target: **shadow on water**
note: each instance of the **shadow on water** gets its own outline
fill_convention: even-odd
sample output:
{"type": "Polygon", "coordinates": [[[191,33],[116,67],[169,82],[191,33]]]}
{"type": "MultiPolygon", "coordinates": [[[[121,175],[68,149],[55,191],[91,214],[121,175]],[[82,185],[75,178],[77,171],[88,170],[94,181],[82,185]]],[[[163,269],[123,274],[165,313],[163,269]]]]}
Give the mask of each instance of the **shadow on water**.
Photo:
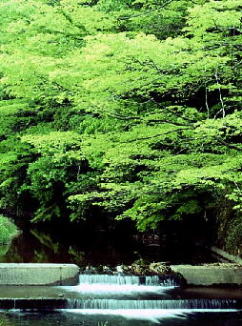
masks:
{"type": "Polygon", "coordinates": [[[70,231],[66,233],[61,232],[52,233],[51,231],[40,229],[34,229],[28,230],[24,229],[21,233],[18,238],[14,239],[10,246],[0,246],[0,262],[13,262],[18,263],[22,262],[26,263],[30,262],[37,263],[75,263],[79,265],[83,265],[90,264],[94,265],[105,264],[111,265],[121,263],[124,257],[129,262],[131,262],[137,258],[135,251],[139,249],[138,248],[134,241],[127,239],[125,244],[122,246],[115,244],[111,238],[101,232],[98,234],[86,234],[81,232],[77,235],[70,231]]]}
{"type": "Polygon", "coordinates": [[[30,262],[37,263],[75,263],[79,265],[107,265],[130,264],[135,260],[141,258],[150,261],[168,261],[172,263],[193,263],[214,262],[214,259],[203,249],[193,246],[186,247],[186,244],[172,247],[170,243],[160,242],[160,239],[154,241],[148,237],[141,234],[136,234],[122,230],[108,232],[102,229],[99,229],[94,231],[68,227],[63,227],[58,229],[44,228],[23,228],[19,236],[15,238],[10,246],[0,246],[0,262],[13,262],[18,263],[22,262],[26,263],[30,262]]]}

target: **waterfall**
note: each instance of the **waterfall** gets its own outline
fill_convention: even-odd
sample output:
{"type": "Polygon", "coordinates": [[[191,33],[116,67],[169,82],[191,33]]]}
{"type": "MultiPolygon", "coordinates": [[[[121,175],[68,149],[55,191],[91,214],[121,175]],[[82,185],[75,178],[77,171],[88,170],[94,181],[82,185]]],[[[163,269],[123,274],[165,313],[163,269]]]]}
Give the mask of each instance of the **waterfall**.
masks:
{"type": "Polygon", "coordinates": [[[81,295],[83,297],[90,296],[94,298],[97,297],[114,297],[118,298],[122,297],[137,298],[137,296],[141,297],[154,296],[165,297],[170,296],[169,291],[173,291],[174,287],[153,286],[135,285],[126,285],[104,284],[83,284],[78,286],[70,287],[72,286],[67,287],[63,287],[66,291],[81,295]]]}
{"type": "Polygon", "coordinates": [[[119,274],[115,275],[99,274],[81,274],[79,280],[79,284],[107,284],[128,285],[144,285],[148,286],[151,285],[176,286],[177,284],[175,280],[170,278],[166,279],[163,279],[157,275],[151,276],[143,276],[125,275],[119,274]]]}
{"type": "Polygon", "coordinates": [[[15,314],[21,317],[16,325],[22,325],[22,320],[29,314],[29,318],[35,322],[35,318],[55,318],[46,323],[44,319],[42,325],[61,325],[69,326],[73,325],[112,326],[138,326],[143,325],[186,326],[192,325],[237,326],[241,324],[242,316],[242,300],[234,296],[237,299],[207,298],[211,293],[205,291],[202,295],[198,290],[196,298],[196,291],[186,291],[181,287],[168,274],[167,278],[156,276],[141,276],[117,274],[113,275],[99,274],[81,274],[78,286],[58,286],[50,289],[50,295],[47,299],[42,296],[46,289],[37,290],[38,298],[33,292],[33,297],[0,298],[0,309],[8,309],[8,313],[15,314]],[[235,324],[226,323],[230,318],[234,318],[235,324]]]}
{"type": "Polygon", "coordinates": [[[109,297],[114,298],[123,298],[128,297],[136,300],[137,296],[142,297],[142,298],[152,296],[169,297],[169,291],[173,290],[177,286],[174,280],[168,278],[167,280],[161,279],[158,275],[152,276],[145,276],[123,275],[119,274],[115,275],[97,274],[81,274],[79,280],[79,285],[75,286],[69,286],[61,287],[65,290],[71,292],[81,295],[83,297],[88,297],[90,296],[95,299],[101,297],[105,298],[109,297]]]}
{"type": "Polygon", "coordinates": [[[68,292],[73,292],[65,302],[65,312],[70,314],[89,315],[95,316],[98,315],[113,316],[121,316],[129,319],[140,320],[150,320],[157,322],[163,319],[176,318],[186,318],[190,314],[223,313],[221,312],[233,313],[242,307],[238,300],[227,299],[190,298],[184,297],[182,300],[182,290],[174,278],[167,276],[167,279],[157,276],[141,276],[117,274],[116,275],[98,274],[81,274],[79,280],[78,286],[61,287],[68,292]]]}
{"type": "Polygon", "coordinates": [[[196,325],[204,326],[204,325],[229,326],[238,326],[242,324],[236,319],[235,315],[237,311],[233,309],[205,309],[201,310],[197,309],[192,310],[186,309],[146,309],[141,310],[137,309],[102,310],[100,309],[95,310],[93,309],[67,309],[63,312],[67,318],[74,315],[85,316],[84,318],[91,316],[96,319],[103,318],[102,320],[108,321],[107,325],[109,325],[109,321],[111,321],[110,325],[120,326],[129,325],[136,326],[145,325],[150,326],[155,324],[167,326],[182,326],[195,325],[195,323],[190,324],[191,320],[197,322],[196,325]],[[145,320],[149,324],[142,324],[145,320]],[[228,323],[232,318],[232,324],[228,323]],[[202,323],[199,322],[199,321],[201,317],[202,323]],[[114,319],[116,323],[112,323],[114,319]],[[121,317],[125,319],[120,319],[121,317]]]}
{"type": "Polygon", "coordinates": [[[196,299],[174,300],[127,300],[105,299],[69,299],[67,303],[67,309],[91,309],[98,310],[96,309],[105,310],[115,310],[126,309],[130,310],[139,309],[141,310],[146,309],[158,309],[162,310],[166,309],[170,310],[179,309],[177,310],[186,309],[200,309],[235,309],[237,306],[237,300],[221,299],[196,299]]]}

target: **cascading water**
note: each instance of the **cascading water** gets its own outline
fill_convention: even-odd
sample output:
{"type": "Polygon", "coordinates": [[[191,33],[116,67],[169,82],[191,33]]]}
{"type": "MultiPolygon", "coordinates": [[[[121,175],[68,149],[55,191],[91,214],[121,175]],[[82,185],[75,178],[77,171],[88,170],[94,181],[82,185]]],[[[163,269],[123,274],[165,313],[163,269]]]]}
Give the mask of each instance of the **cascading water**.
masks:
{"type": "MultiPolygon", "coordinates": [[[[2,325],[21,326],[51,326],[55,325],[70,326],[79,326],[83,325],[92,326],[154,326],[154,324],[165,326],[238,326],[242,325],[241,301],[236,299],[197,297],[187,297],[184,290],[180,287],[175,278],[171,275],[166,278],[157,276],[140,276],[116,274],[115,275],[81,274],[78,286],[67,286],[53,287],[53,291],[58,294],[58,299],[49,300],[50,304],[57,306],[57,300],[63,309],[53,309],[53,305],[51,312],[48,312],[48,303],[44,302],[44,313],[38,312],[36,309],[22,308],[18,311],[6,312],[0,311],[0,326],[1,324],[1,317],[9,322],[2,325]]],[[[21,299],[17,303],[18,307],[26,307],[33,306],[34,302],[28,303],[21,299]]]]}
{"type": "Polygon", "coordinates": [[[127,300],[105,299],[69,299],[68,302],[68,308],[83,309],[100,309],[104,310],[106,309],[110,310],[131,309],[131,310],[136,309],[142,310],[143,309],[170,309],[200,309],[233,309],[237,308],[237,301],[235,300],[202,299],[182,300],[127,300]]]}
{"type": "Polygon", "coordinates": [[[149,297],[155,298],[166,297],[170,298],[169,297],[169,290],[173,290],[177,285],[173,279],[162,280],[159,276],[139,276],[121,275],[119,274],[115,275],[95,274],[81,274],[79,280],[79,285],[75,286],[67,286],[63,288],[67,291],[78,293],[82,296],[83,300],[86,297],[95,299],[96,298],[116,298],[121,299],[128,298],[137,299],[149,297]]]}
{"type": "Polygon", "coordinates": [[[79,293],[80,298],[70,299],[67,300],[66,312],[84,315],[91,315],[120,316],[137,320],[148,320],[155,322],[169,318],[184,318],[192,313],[202,313],[235,312],[238,307],[238,300],[220,299],[208,299],[204,298],[196,299],[185,299],[174,297],[173,293],[179,286],[175,279],[171,277],[166,278],[157,276],[140,276],[116,274],[117,275],[91,274],[81,274],[80,277],[79,285],[72,287],[63,287],[67,291],[79,293]]]}
{"type": "Polygon", "coordinates": [[[79,279],[79,283],[80,285],[87,284],[106,284],[127,285],[144,285],[148,286],[150,285],[154,286],[157,285],[162,286],[160,285],[167,286],[176,286],[178,285],[176,281],[175,280],[171,278],[163,279],[157,275],[151,276],[143,276],[125,275],[119,274],[115,275],[101,274],[81,274],[79,279]]]}

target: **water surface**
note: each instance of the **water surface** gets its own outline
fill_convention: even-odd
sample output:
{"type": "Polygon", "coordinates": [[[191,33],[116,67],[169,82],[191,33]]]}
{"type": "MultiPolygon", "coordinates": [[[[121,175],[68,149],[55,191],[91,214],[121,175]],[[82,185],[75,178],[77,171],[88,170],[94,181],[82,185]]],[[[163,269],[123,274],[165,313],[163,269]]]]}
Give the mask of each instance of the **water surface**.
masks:
{"type": "Polygon", "coordinates": [[[47,312],[43,313],[35,312],[21,312],[17,311],[1,312],[0,315],[0,325],[7,326],[152,326],[156,325],[169,326],[242,326],[242,316],[241,312],[223,311],[210,311],[172,310],[157,310],[123,311],[118,314],[114,311],[95,312],[97,313],[79,310],[62,310],[64,311],[47,312]]]}
{"type": "Polygon", "coordinates": [[[126,232],[107,232],[102,229],[94,232],[84,230],[69,228],[62,228],[57,230],[53,230],[41,227],[43,228],[23,228],[18,238],[14,239],[11,245],[0,247],[0,262],[12,263],[74,263],[80,266],[91,265],[95,266],[104,265],[115,266],[121,264],[130,264],[136,260],[142,258],[149,261],[165,261],[173,263],[192,263],[196,264],[200,263],[217,261],[204,249],[199,248],[195,246],[189,246],[182,244],[171,246],[165,242],[143,239],[141,235],[134,234],[126,232]]]}

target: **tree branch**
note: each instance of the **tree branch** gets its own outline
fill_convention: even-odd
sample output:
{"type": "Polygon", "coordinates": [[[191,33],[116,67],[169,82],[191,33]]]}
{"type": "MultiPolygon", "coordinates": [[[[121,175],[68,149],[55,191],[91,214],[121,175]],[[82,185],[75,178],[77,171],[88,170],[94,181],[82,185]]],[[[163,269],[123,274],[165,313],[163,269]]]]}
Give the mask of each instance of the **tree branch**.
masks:
{"type": "Polygon", "coordinates": [[[158,137],[169,134],[179,131],[180,130],[189,129],[191,128],[186,127],[188,128],[180,128],[173,130],[168,131],[164,133],[160,133],[155,135],[144,137],[142,137],[126,141],[120,142],[121,143],[129,143],[138,141],[142,140],[146,140],[158,137]]]}
{"type": "Polygon", "coordinates": [[[218,86],[219,94],[220,101],[221,105],[221,110],[219,110],[219,113],[218,111],[214,118],[216,118],[221,111],[222,113],[222,117],[224,118],[226,114],[225,111],[225,107],[222,95],[221,88],[219,83],[218,72],[216,68],[215,74],[216,82],[218,86]]]}
{"type": "Polygon", "coordinates": [[[208,103],[208,90],[206,85],[205,90],[205,104],[207,111],[207,117],[209,120],[210,116],[210,109],[208,103]]]}
{"type": "Polygon", "coordinates": [[[77,27],[77,28],[82,30],[83,32],[87,32],[85,26],[81,24],[75,23],[70,15],[67,14],[64,10],[65,9],[60,9],[60,12],[69,23],[75,27],[77,27]]]}
{"type": "MultiPolygon", "coordinates": [[[[117,19],[121,21],[123,20],[127,20],[143,16],[150,14],[150,13],[159,10],[157,9],[150,9],[145,12],[138,14],[130,16],[117,17],[119,18],[117,19]]],[[[163,9],[164,8],[174,1],[175,0],[167,0],[164,4],[159,7],[159,9],[163,9]]]]}
{"type": "Polygon", "coordinates": [[[137,120],[141,122],[148,123],[154,123],[152,122],[161,123],[166,123],[178,126],[185,126],[190,127],[192,126],[188,124],[184,124],[164,119],[145,119],[141,117],[137,116],[124,116],[116,114],[109,114],[109,116],[116,118],[116,119],[128,121],[129,120],[137,120]]]}

